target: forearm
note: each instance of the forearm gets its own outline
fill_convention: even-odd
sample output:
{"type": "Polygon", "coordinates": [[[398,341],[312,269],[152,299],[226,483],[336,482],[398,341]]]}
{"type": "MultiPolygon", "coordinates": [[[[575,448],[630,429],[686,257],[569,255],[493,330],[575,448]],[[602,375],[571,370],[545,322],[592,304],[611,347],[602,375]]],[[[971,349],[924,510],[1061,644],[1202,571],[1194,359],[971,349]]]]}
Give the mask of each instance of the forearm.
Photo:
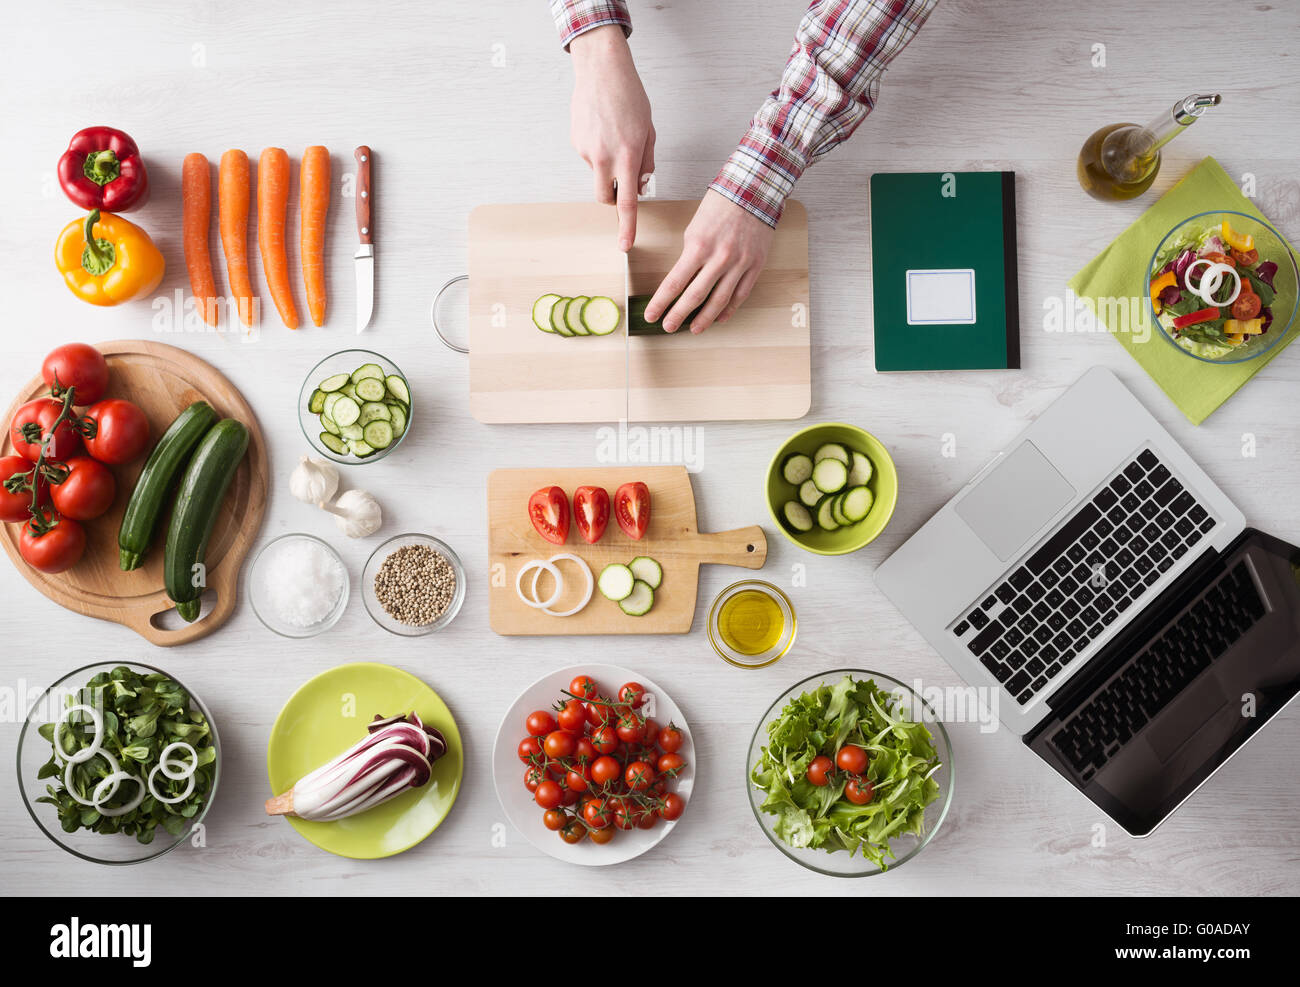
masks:
{"type": "Polygon", "coordinates": [[[550,9],[563,45],[567,51],[575,38],[598,27],[613,25],[621,28],[625,37],[631,34],[632,26],[625,0],[550,0],[550,9]]]}
{"type": "Polygon", "coordinates": [[[798,178],[816,159],[847,139],[874,108],[881,75],[893,58],[910,42],[938,1],[929,0],[814,0],[802,19],[779,86],[766,98],[739,144],[710,187],[774,227],[798,178]]]}

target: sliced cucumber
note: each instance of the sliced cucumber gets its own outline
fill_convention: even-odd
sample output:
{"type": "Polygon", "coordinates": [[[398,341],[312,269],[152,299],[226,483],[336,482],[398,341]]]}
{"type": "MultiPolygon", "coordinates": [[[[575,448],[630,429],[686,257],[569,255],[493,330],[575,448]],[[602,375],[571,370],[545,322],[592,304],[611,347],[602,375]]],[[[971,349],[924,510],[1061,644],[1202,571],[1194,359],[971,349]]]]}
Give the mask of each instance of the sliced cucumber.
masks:
{"type": "Polygon", "coordinates": [[[347,444],[353,455],[359,458],[366,458],[376,453],[376,449],[363,440],[349,440],[347,444]]]}
{"type": "Polygon", "coordinates": [[[336,454],[367,458],[392,445],[408,429],[410,418],[410,392],[408,382],[398,374],[386,374],[379,364],[368,362],[349,374],[336,374],[326,378],[308,399],[308,411],[318,416],[322,429],[321,446],[336,454]]]}
{"type": "Polygon", "coordinates": [[[382,402],[387,395],[387,390],[383,380],[374,378],[364,378],[355,385],[355,398],[367,402],[382,402]]]}
{"type": "Polygon", "coordinates": [[[781,469],[784,479],[791,484],[797,486],[803,483],[812,476],[814,463],[812,459],[802,453],[793,453],[784,458],[781,469]]]}
{"type": "Polygon", "coordinates": [[[350,376],[347,374],[338,374],[329,377],[321,382],[318,389],[327,393],[340,390],[344,385],[350,382],[350,376]]]}
{"type": "Polygon", "coordinates": [[[806,532],[812,530],[814,523],[813,519],[806,506],[799,502],[793,500],[785,503],[783,507],[783,515],[787,525],[797,532],[806,532]]]}
{"type": "Polygon", "coordinates": [[[629,567],[635,578],[647,584],[652,589],[658,589],[662,583],[663,573],[661,565],[655,560],[647,556],[640,556],[629,562],[629,567]]]}
{"type": "Polygon", "coordinates": [[[365,425],[363,431],[363,441],[376,449],[382,449],[388,447],[394,439],[394,433],[391,423],[385,420],[372,420],[365,425]]]}
{"type": "Polygon", "coordinates": [[[319,415],[324,409],[324,403],[327,395],[323,390],[315,389],[309,399],[308,409],[311,413],[319,415]]]}
{"type": "Polygon", "coordinates": [[[550,315],[551,324],[554,332],[565,337],[571,337],[576,334],[569,328],[565,319],[565,315],[570,297],[563,296],[553,305],[550,315]]]}
{"type": "Polygon", "coordinates": [[[632,570],[626,565],[619,563],[613,563],[606,566],[602,571],[598,579],[598,586],[603,595],[613,601],[621,601],[627,598],[633,591],[636,580],[632,570]]]}
{"type": "Polygon", "coordinates": [[[863,486],[867,484],[873,474],[873,466],[869,458],[857,451],[851,451],[851,466],[847,482],[851,486],[863,486]]]}
{"type": "Polygon", "coordinates": [[[376,378],[382,381],[385,377],[383,369],[378,365],[373,363],[365,364],[353,371],[350,377],[352,383],[357,384],[362,380],[368,378],[376,378]]]}
{"type": "Polygon", "coordinates": [[[807,507],[814,510],[823,495],[821,491],[817,489],[816,485],[813,480],[809,479],[801,484],[799,490],[799,500],[807,507]]]}
{"type": "Polygon", "coordinates": [[[360,408],[359,424],[363,426],[374,420],[391,421],[391,411],[388,405],[378,402],[365,402],[360,408]]]}
{"type": "Polygon", "coordinates": [[[338,429],[338,435],[345,440],[359,440],[364,437],[363,428],[359,423],[341,427],[336,426],[338,429]]]}
{"type": "Polygon", "coordinates": [[[838,529],[839,525],[832,516],[831,511],[833,495],[828,494],[823,497],[816,509],[816,520],[819,527],[827,531],[833,531],[838,529]]]}
{"type": "Polygon", "coordinates": [[[392,416],[392,426],[395,437],[400,437],[406,429],[408,419],[407,412],[403,406],[398,403],[389,405],[392,416]]]}
{"type": "Polygon", "coordinates": [[[345,396],[340,392],[335,392],[327,393],[323,402],[321,414],[332,417],[333,409],[338,400],[345,396]]]}
{"type": "Polygon", "coordinates": [[[833,496],[831,510],[832,518],[841,526],[846,526],[850,523],[843,511],[843,505],[846,495],[845,491],[833,496]]]}
{"type": "Polygon", "coordinates": [[[627,614],[631,616],[641,616],[649,612],[654,602],[654,590],[646,583],[637,579],[634,584],[630,593],[623,599],[619,601],[620,608],[627,614]]]}
{"type": "Polygon", "coordinates": [[[586,335],[590,334],[582,322],[581,317],[582,307],[590,300],[588,296],[578,296],[569,299],[565,307],[564,320],[567,326],[571,330],[573,335],[586,335]]]}
{"type": "Polygon", "coordinates": [[[337,436],[329,432],[321,432],[319,436],[320,442],[327,448],[339,455],[346,455],[349,450],[347,443],[337,436]]]}
{"type": "Polygon", "coordinates": [[[847,519],[848,523],[856,523],[865,519],[870,512],[874,502],[874,496],[869,488],[865,486],[853,486],[843,496],[843,502],[841,506],[841,512],[847,519]]]}
{"type": "Polygon", "coordinates": [[[537,328],[548,333],[556,333],[550,322],[551,309],[561,296],[553,293],[548,293],[537,299],[532,308],[532,319],[537,328]]]}
{"type": "Polygon", "coordinates": [[[613,333],[622,324],[622,311],[612,299],[604,296],[597,296],[589,299],[583,306],[580,313],[581,323],[591,335],[603,336],[613,333]]]}
{"type": "Polygon", "coordinates": [[[850,463],[849,451],[843,446],[837,443],[826,443],[819,447],[814,454],[814,462],[819,462],[828,458],[838,460],[847,467],[850,463]]]}
{"type": "Polygon", "coordinates": [[[825,458],[815,463],[811,478],[818,489],[825,493],[836,493],[843,489],[847,482],[848,470],[844,462],[834,458],[825,458]]]}
{"type": "Polygon", "coordinates": [[[349,382],[340,389],[338,393],[356,400],[357,398],[356,384],[349,382]]]}
{"type": "Polygon", "coordinates": [[[393,398],[401,402],[409,409],[411,401],[409,388],[405,379],[400,376],[395,375],[388,375],[385,379],[385,385],[388,392],[393,398]]]}
{"type": "Polygon", "coordinates": [[[358,421],[361,413],[361,407],[354,399],[340,395],[334,404],[328,415],[340,426],[350,425],[358,421]]]}
{"type": "Polygon", "coordinates": [[[318,417],[322,426],[327,432],[336,435],[341,435],[341,429],[328,415],[322,414],[318,417]]]}

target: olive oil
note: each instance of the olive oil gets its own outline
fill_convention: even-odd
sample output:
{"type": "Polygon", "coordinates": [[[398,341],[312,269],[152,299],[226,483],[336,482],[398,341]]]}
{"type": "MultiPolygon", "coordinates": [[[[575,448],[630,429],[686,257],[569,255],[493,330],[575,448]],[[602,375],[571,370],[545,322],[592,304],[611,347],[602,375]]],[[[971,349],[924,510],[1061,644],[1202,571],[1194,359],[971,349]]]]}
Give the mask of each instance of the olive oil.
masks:
{"type": "Polygon", "coordinates": [[[1222,102],[1220,95],[1189,95],[1146,126],[1130,123],[1111,124],[1094,132],[1084,143],[1077,160],[1077,177],[1082,187],[1094,198],[1105,201],[1125,200],[1138,197],[1151,186],[1158,174],[1161,162],[1160,149],[1197,119],[1209,108],[1222,102]]]}
{"type": "Polygon", "coordinates": [[[772,649],[782,639],[785,623],[782,607],[768,594],[755,589],[746,589],[733,595],[724,602],[718,617],[718,631],[723,641],[737,653],[748,656],[762,655],[772,649]]]}

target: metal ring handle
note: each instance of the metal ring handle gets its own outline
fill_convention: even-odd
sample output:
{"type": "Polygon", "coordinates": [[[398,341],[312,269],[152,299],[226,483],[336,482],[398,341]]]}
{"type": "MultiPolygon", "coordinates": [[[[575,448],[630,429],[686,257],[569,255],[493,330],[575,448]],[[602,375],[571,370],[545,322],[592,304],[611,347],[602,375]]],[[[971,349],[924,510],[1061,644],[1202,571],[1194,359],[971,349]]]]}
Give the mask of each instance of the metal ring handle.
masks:
{"type": "Polygon", "coordinates": [[[437,316],[438,306],[441,299],[446,290],[456,283],[468,280],[468,275],[458,275],[447,281],[436,293],[432,303],[430,316],[433,328],[438,338],[447,348],[462,354],[469,354],[469,349],[453,342],[444,335],[439,325],[437,316]]]}

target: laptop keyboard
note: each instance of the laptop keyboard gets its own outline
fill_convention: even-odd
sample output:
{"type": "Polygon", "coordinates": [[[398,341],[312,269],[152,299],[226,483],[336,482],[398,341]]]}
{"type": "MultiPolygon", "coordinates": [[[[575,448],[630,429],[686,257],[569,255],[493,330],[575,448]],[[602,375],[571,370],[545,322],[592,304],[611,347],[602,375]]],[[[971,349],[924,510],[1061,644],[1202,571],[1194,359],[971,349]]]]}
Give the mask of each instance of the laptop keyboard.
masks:
{"type": "Polygon", "coordinates": [[[1216,521],[1149,448],[1119,470],[1042,545],[951,629],[1020,704],[1026,704],[1212,529],[1216,521]]]}
{"type": "Polygon", "coordinates": [[[1196,603],[1141,651],[1122,672],[1070,716],[1050,740],[1052,745],[1086,782],[1189,683],[1223,654],[1265,615],[1265,607],[1243,562],[1239,562],[1196,603]]]}

